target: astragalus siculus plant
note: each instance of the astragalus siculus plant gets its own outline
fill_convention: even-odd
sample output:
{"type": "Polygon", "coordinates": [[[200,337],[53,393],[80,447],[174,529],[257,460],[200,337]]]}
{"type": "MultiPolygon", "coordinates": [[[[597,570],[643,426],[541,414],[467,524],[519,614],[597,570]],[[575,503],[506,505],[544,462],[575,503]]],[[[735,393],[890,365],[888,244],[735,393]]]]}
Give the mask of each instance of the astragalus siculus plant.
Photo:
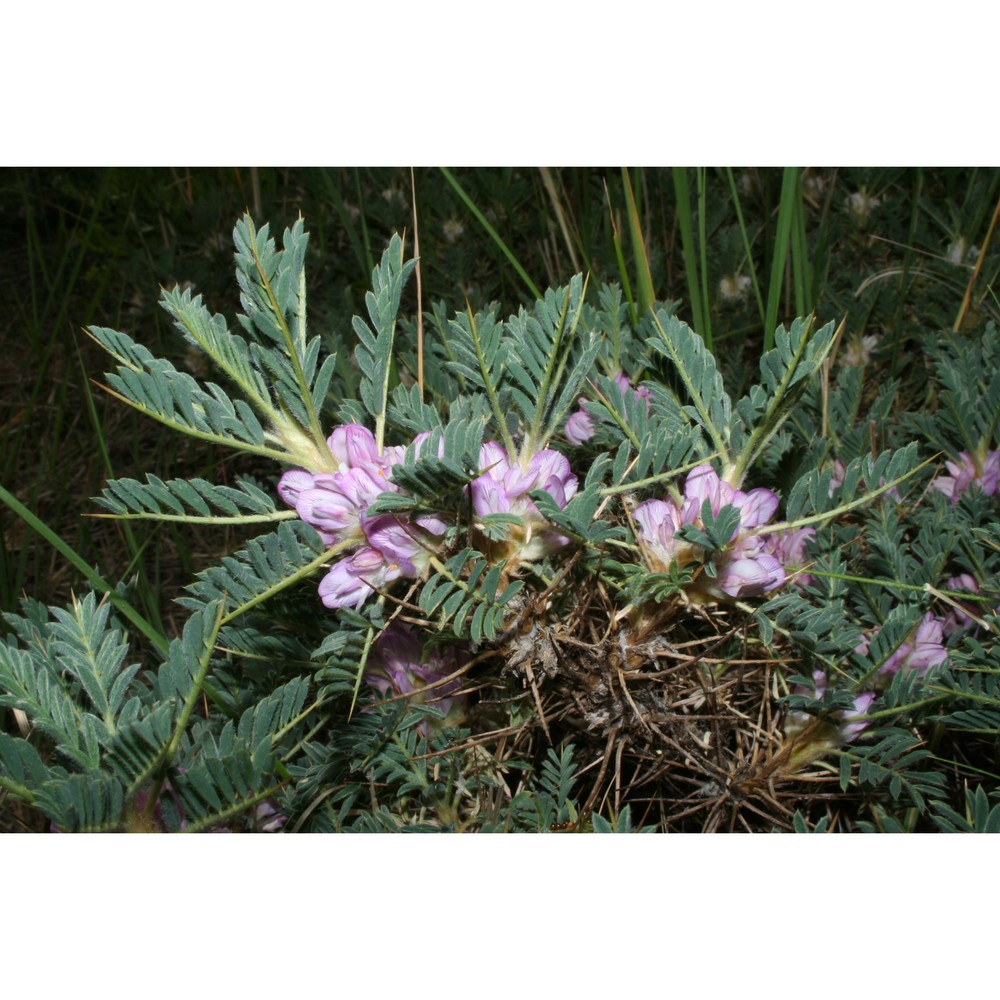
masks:
{"type": "Polygon", "coordinates": [[[0,736],[0,788],[43,811],[56,830],[807,830],[988,829],[999,825],[988,796],[998,764],[1000,657],[998,643],[1000,336],[930,335],[918,363],[932,391],[920,412],[899,415],[894,381],[867,390],[861,367],[836,363],[841,331],[809,317],[777,330],[742,398],[730,398],[713,355],[667,301],[633,315],[617,286],[596,287],[580,276],[505,319],[496,308],[398,321],[402,292],[415,267],[394,235],[374,271],[366,311],[349,330],[309,330],[306,305],[307,234],[300,220],[277,242],[245,216],[234,231],[242,313],[232,325],[189,291],[165,290],[161,302],[186,341],[216,365],[219,382],[201,381],[111,328],[88,331],[114,358],[106,389],[167,427],[250,455],[267,473],[218,486],[203,479],[114,479],[97,500],[106,517],[260,529],[260,534],[193,580],[181,602],[190,615],[179,637],[136,650],[130,630],[146,631],[124,588],[50,609],[28,599],[0,648],[0,702],[30,719],[31,733],[0,736]]]}

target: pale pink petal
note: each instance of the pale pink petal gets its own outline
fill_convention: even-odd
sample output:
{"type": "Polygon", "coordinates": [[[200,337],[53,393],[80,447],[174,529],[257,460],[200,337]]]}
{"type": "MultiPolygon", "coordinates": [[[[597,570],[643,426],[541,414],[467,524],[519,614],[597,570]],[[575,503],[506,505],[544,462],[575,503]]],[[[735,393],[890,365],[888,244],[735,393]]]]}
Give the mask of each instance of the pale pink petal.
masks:
{"type": "Polygon", "coordinates": [[[594,436],[595,430],[593,421],[589,414],[581,408],[573,413],[567,420],[564,429],[564,435],[571,444],[579,446],[594,436]]]}

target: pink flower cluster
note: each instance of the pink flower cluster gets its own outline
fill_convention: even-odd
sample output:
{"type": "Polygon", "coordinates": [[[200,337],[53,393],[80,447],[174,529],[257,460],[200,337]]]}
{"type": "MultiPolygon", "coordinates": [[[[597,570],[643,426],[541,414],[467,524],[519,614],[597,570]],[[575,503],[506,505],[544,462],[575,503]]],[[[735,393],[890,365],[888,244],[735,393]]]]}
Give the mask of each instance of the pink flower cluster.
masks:
{"type": "MultiPolygon", "coordinates": [[[[319,585],[320,598],[328,608],[360,607],[375,589],[382,589],[398,578],[418,578],[426,571],[431,553],[447,525],[437,516],[424,516],[411,520],[395,515],[368,516],[367,511],[381,492],[399,492],[390,479],[392,466],[403,460],[404,447],[391,447],[379,452],[372,432],[360,425],[350,424],[336,428],[326,442],[337,463],[337,472],[311,472],[298,468],[285,473],[279,481],[278,491],[285,503],[294,508],[302,519],[316,528],[327,545],[345,543],[358,546],[355,552],[335,562],[319,585]]],[[[414,441],[419,445],[430,435],[423,434],[414,441]]]]}
{"type": "MultiPolygon", "coordinates": [[[[419,636],[407,625],[395,621],[379,637],[365,670],[365,681],[384,696],[415,695],[414,700],[427,704],[441,711],[445,717],[443,724],[456,723],[464,715],[465,697],[456,694],[463,684],[460,677],[444,680],[459,669],[462,663],[459,647],[451,645],[444,649],[435,646],[426,652],[419,636]]],[[[425,722],[421,728],[426,736],[428,728],[425,722]]]]}
{"type": "Polygon", "coordinates": [[[512,461],[501,445],[494,441],[483,442],[479,456],[479,465],[483,472],[470,486],[473,509],[477,516],[482,517],[492,514],[511,514],[522,519],[525,527],[513,533],[513,546],[519,561],[526,562],[536,561],[549,552],[567,543],[566,537],[552,530],[528,494],[534,490],[546,490],[561,509],[575,495],[579,483],[564,455],[550,449],[541,450],[524,462],[512,461]]]}
{"type": "MultiPolygon", "coordinates": [[[[916,671],[922,676],[926,675],[931,669],[944,663],[948,657],[948,652],[943,643],[944,637],[943,622],[934,616],[932,612],[927,612],[922,619],[897,648],[879,668],[878,674],[891,676],[902,670],[916,671]]],[[[855,649],[856,653],[863,655],[868,653],[871,640],[881,630],[877,626],[870,634],[861,636],[855,649]]]]}
{"type": "MultiPolygon", "coordinates": [[[[593,419],[582,406],[588,399],[582,395],[579,399],[580,407],[567,420],[564,429],[565,436],[571,444],[580,445],[594,436],[595,430],[593,419]]],[[[612,377],[624,396],[630,393],[637,398],[646,401],[647,414],[649,410],[649,401],[652,397],[651,391],[643,387],[634,388],[630,379],[620,371],[612,377]]]]}
{"type": "Polygon", "coordinates": [[[786,575],[786,581],[799,588],[808,587],[813,583],[813,576],[803,570],[808,563],[805,550],[808,542],[816,533],[814,528],[807,527],[770,533],[763,536],[764,549],[781,563],[786,575]]]}
{"type": "MultiPolygon", "coordinates": [[[[342,544],[354,551],[333,564],[319,585],[319,595],[328,608],[360,608],[376,589],[381,590],[399,578],[419,579],[427,572],[432,555],[438,550],[448,525],[435,513],[412,518],[394,514],[370,515],[370,508],[381,492],[400,492],[392,477],[392,468],[404,459],[405,447],[388,447],[379,452],[373,433],[359,424],[337,427],[326,441],[337,471],[290,470],[280,478],[277,489],[284,502],[295,509],[301,519],[315,527],[326,545],[342,544]]],[[[513,533],[509,554],[523,562],[536,560],[568,540],[551,529],[527,494],[536,489],[546,490],[561,508],[577,491],[578,482],[565,457],[553,450],[541,450],[529,458],[513,461],[496,441],[486,441],[478,454],[481,473],[470,485],[472,505],[477,517],[500,513],[518,516],[524,524],[513,533]]],[[[431,435],[424,432],[413,440],[418,452],[431,435]]]]}
{"type": "MultiPolygon", "coordinates": [[[[933,668],[944,664],[948,658],[948,651],[944,644],[944,636],[973,627],[974,622],[966,611],[975,613],[971,605],[959,605],[942,619],[928,611],[879,668],[878,677],[890,678],[900,671],[915,671],[923,677],[933,668]]],[[[842,743],[850,743],[867,727],[868,721],[856,721],[867,712],[877,696],[874,691],[862,692],[855,698],[853,708],[837,713],[843,722],[838,729],[842,743]]],[[[814,690],[798,685],[793,693],[822,700],[827,689],[827,678],[825,672],[818,670],[813,673],[814,690]]],[[[975,594],[979,593],[979,585],[969,573],[947,579],[946,589],[952,591],[964,590],[975,594]]],[[[801,731],[809,720],[807,713],[794,712],[789,714],[785,724],[786,734],[791,736],[801,731]]],[[[877,626],[870,633],[860,636],[855,652],[861,655],[868,655],[871,642],[881,629],[877,626]]],[[[1000,606],[995,612],[1000,614],[1000,606]]]]}
{"type": "Polygon", "coordinates": [[[740,512],[740,519],[725,550],[714,557],[715,578],[702,577],[696,585],[712,598],[722,599],[761,595],[780,587],[785,581],[785,571],[776,553],[782,551],[782,545],[801,548],[806,538],[789,539],[781,544],[753,531],[771,520],[778,507],[778,497],[768,489],[755,489],[744,493],[721,479],[710,465],[701,465],[692,470],[686,480],[683,499],[679,507],[673,500],[648,500],[638,505],[634,513],[640,536],[655,569],[666,571],[674,561],[681,567],[699,558],[697,547],[677,538],[676,533],[684,524],[702,528],[702,509],[707,500],[715,517],[725,505],[734,507],[740,512]]]}
{"type": "MultiPolygon", "coordinates": [[[[862,692],[854,700],[852,708],[843,710],[837,713],[837,717],[842,721],[838,728],[839,741],[843,743],[851,743],[868,727],[869,722],[863,718],[877,697],[875,692],[862,692]]],[[[798,684],[794,690],[795,694],[823,701],[828,687],[828,679],[824,670],[815,670],[813,674],[813,689],[798,684]]],[[[803,712],[791,712],[787,717],[784,728],[787,735],[792,736],[802,731],[811,719],[810,714],[803,712]]]]}
{"type": "Polygon", "coordinates": [[[967,451],[959,452],[958,462],[946,461],[946,467],[950,475],[935,477],[931,482],[931,488],[938,490],[951,499],[953,504],[958,503],[960,497],[974,484],[978,485],[984,495],[991,496],[996,494],[1000,485],[1000,450],[990,450],[981,461],[967,451]]]}

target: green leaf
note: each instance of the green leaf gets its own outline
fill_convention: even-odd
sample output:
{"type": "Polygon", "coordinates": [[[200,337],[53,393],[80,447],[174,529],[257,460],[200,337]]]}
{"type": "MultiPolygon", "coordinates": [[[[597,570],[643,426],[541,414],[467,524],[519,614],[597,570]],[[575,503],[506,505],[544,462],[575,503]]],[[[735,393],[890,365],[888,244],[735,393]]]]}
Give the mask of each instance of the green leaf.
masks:
{"type": "Polygon", "coordinates": [[[52,777],[52,773],[42,761],[34,747],[24,739],[12,737],[0,731],[0,786],[30,802],[33,798],[31,789],[36,789],[52,777]]]}
{"type": "Polygon", "coordinates": [[[372,291],[366,295],[366,303],[372,327],[357,315],[353,320],[353,327],[358,339],[356,357],[362,376],[359,393],[368,413],[375,418],[377,448],[381,451],[384,439],[389,380],[397,315],[403,288],[416,266],[416,261],[412,260],[404,263],[402,242],[398,234],[394,234],[378,265],[372,272],[372,291]]]}
{"type": "Polygon", "coordinates": [[[282,522],[275,531],[250,541],[245,548],[199,574],[195,582],[186,588],[188,594],[177,600],[183,606],[195,611],[213,600],[225,600],[228,619],[233,618],[314,572],[325,560],[327,553],[316,530],[300,520],[282,522]]]}
{"type": "Polygon", "coordinates": [[[692,404],[689,414],[704,428],[727,468],[731,464],[729,444],[731,430],[732,404],[725,390],[714,359],[699,336],[686,325],[662,309],[651,312],[653,324],[658,336],[647,339],[647,343],[653,350],[669,359],[675,368],[692,404]]]}
{"type": "Polygon", "coordinates": [[[99,776],[69,775],[47,782],[38,789],[34,804],[59,827],[62,832],[111,832],[121,827],[124,812],[125,800],[121,783],[114,778],[99,776]]]}
{"type": "Polygon", "coordinates": [[[214,485],[200,478],[189,480],[174,479],[165,482],[154,475],[148,473],[145,484],[133,479],[110,480],[96,502],[114,516],[124,519],[134,518],[196,523],[234,524],[247,523],[266,523],[278,520],[289,520],[297,517],[294,511],[277,511],[273,499],[248,480],[237,480],[236,487],[214,485]]]}
{"type": "Polygon", "coordinates": [[[775,348],[763,354],[760,364],[764,387],[757,387],[737,405],[737,409],[748,435],[731,475],[726,477],[737,486],[741,484],[747,471],[760,456],[790,414],[829,353],[835,336],[834,323],[829,323],[810,338],[810,320],[797,319],[788,332],[781,326],[775,336],[775,348]]]}

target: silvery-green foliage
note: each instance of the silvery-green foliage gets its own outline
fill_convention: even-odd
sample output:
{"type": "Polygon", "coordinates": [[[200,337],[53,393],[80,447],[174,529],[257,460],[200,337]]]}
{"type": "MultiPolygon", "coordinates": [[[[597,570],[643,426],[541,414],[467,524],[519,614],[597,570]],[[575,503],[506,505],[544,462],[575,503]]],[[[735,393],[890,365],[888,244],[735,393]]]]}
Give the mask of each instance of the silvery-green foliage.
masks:
{"type": "Polygon", "coordinates": [[[5,643],[0,654],[0,703],[28,713],[34,726],[47,737],[58,756],[45,761],[29,740],[4,736],[0,743],[0,785],[40,809],[60,831],[95,831],[137,828],[142,797],[157,808],[158,821],[168,829],[196,830],[221,825],[279,791],[273,748],[277,730],[288,725],[304,701],[309,685],[303,680],[292,680],[244,712],[236,729],[231,721],[223,725],[217,741],[207,732],[198,748],[192,744],[190,731],[194,706],[210,689],[208,678],[219,630],[220,606],[212,602],[191,616],[154,675],[142,676],[138,663],[125,666],[128,650],[123,630],[111,617],[109,605],[90,594],[66,609],[26,605],[26,616],[9,616],[16,638],[31,637],[29,644],[5,643]],[[167,782],[179,797],[180,810],[164,810],[158,796],[167,782]]]}
{"type": "MultiPolygon", "coordinates": [[[[825,372],[835,340],[834,324],[801,319],[779,329],[759,364],[759,380],[734,401],[726,385],[743,385],[676,314],[677,303],[658,303],[634,324],[618,286],[590,287],[580,274],[504,319],[498,306],[452,314],[438,302],[424,315],[424,390],[419,389],[411,321],[397,315],[414,266],[397,235],[389,240],[350,332],[307,329],[308,235],[300,219],[277,241],[245,216],[234,229],[241,312],[233,326],[186,290],[165,291],[161,302],[187,343],[215,362],[220,382],[199,381],[118,330],[89,331],[114,359],[107,387],[121,399],[174,430],[274,463],[274,477],[289,467],[331,476],[339,471],[327,439],[331,419],[373,426],[378,448],[406,446],[387,488],[362,513],[407,524],[432,514],[447,524],[420,578],[396,580],[359,607],[325,608],[315,596],[315,578],[349,550],[281,506],[265,473],[221,485],[199,478],[112,479],[96,501],[106,517],[241,526],[262,532],[196,576],[178,602],[189,615],[179,634],[157,651],[139,648],[107,603],[88,593],[65,609],[26,601],[0,646],[0,705],[24,713],[33,729],[27,738],[0,734],[0,789],[37,807],[61,830],[253,828],[256,807],[277,802],[291,830],[632,830],[647,823],[635,807],[587,809],[581,756],[568,737],[528,759],[488,764],[475,755],[481,733],[467,721],[451,724],[433,703],[373,695],[362,682],[380,635],[399,618],[419,627],[427,648],[463,649],[476,659],[461,680],[474,692],[505,683],[499,653],[543,622],[557,633],[584,597],[608,601],[608,636],[653,622],[668,641],[674,622],[697,620],[720,634],[738,622],[751,646],[778,662],[785,698],[773,707],[836,727],[859,693],[878,691],[873,714],[855,741],[825,748],[841,785],[864,804],[867,829],[904,829],[916,814],[943,830],[995,830],[997,810],[982,787],[956,799],[925,738],[930,730],[993,742],[1000,727],[1000,653],[996,642],[1000,537],[995,496],[975,487],[953,499],[934,487],[934,456],[994,450],[1000,419],[1000,338],[993,326],[976,342],[942,334],[929,340],[922,363],[937,393],[937,408],[895,418],[901,384],[867,385],[858,369],[825,372]],[[710,462],[736,488],[780,493],[783,519],[754,528],[753,537],[809,529],[801,583],[726,607],[689,600],[698,576],[711,577],[742,523],[736,506],[705,504],[676,534],[699,558],[664,568],[645,561],[632,516],[639,502],[679,495],[689,471],[710,462]],[[514,469],[547,448],[569,457],[575,471],[571,497],[531,489],[520,511],[474,515],[470,495],[487,441],[499,442],[514,469]],[[927,615],[949,612],[946,580],[963,574],[977,581],[977,623],[946,636],[948,661],[926,677],[915,671],[884,672],[927,615]],[[522,566],[515,552],[532,519],[560,541],[522,566]],[[592,438],[570,447],[563,428],[578,405],[594,425],[592,438]],[[816,693],[816,671],[826,675],[829,694],[816,693]]],[[[525,708],[496,699],[510,716],[489,726],[517,733],[525,708]]],[[[829,819],[796,813],[792,828],[826,830],[829,819]]]]}
{"type": "MultiPolygon", "coordinates": [[[[1000,803],[991,803],[990,798],[982,785],[965,790],[966,808],[964,815],[951,808],[947,803],[939,802],[934,803],[934,814],[932,818],[937,828],[943,832],[956,833],[963,832],[1000,833],[1000,803]]],[[[997,799],[995,790],[992,798],[997,799]]]]}
{"type": "Polygon", "coordinates": [[[922,412],[909,414],[909,424],[917,428],[930,444],[950,457],[962,450],[973,452],[981,446],[996,447],[1000,430],[1000,338],[995,323],[990,321],[982,335],[974,338],[962,337],[954,333],[937,333],[925,337],[922,342],[938,386],[938,408],[932,413],[922,412]]]}
{"type": "MultiPolygon", "coordinates": [[[[274,498],[250,480],[237,478],[236,487],[211,484],[202,478],[163,480],[148,472],[145,484],[133,479],[110,480],[96,503],[120,519],[154,516],[157,521],[182,520],[189,522],[227,523],[227,519],[234,519],[238,523],[252,523],[254,514],[262,521],[277,521],[274,498]]],[[[293,516],[283,512],[286,518],[293,516]]]]}
{"type": "MultiPolygon", "coordinates": [[[[412,260],[404,263],[402,241],[395,235],[382,256],[381,264],[372,271],[372,291],[368,292],[365,299],[371,325],[360,317],[354,317],[353,328],[358,340],[356,359],[362,375],[359,392],[361,400],[370,416],[375,418],[378,427],[383,427],[388,399],[389,376],[393,352],[396,318],[403,288],[417,264],[412,260]]],[[[382,443],[381,435],[377,433],[378,441],[382,443]]]]}

